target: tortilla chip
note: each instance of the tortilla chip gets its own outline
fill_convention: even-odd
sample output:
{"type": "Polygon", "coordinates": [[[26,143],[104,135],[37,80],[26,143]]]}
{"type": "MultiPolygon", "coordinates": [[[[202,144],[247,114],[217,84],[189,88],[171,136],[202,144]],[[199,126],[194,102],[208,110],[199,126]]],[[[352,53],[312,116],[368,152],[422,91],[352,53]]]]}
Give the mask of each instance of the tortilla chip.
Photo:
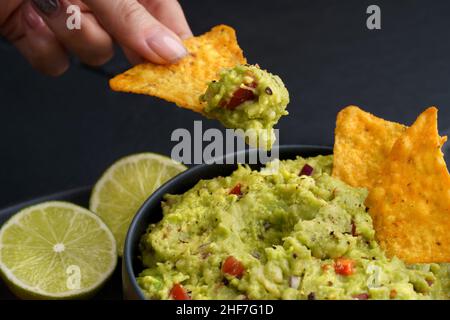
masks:
{"type": "Polygon", "coordinates": [[[393,145],[400,135],[406,130],[406,126],[379,118],[354,106],[348,106],[339,112],[336,123],[335,136],[333,170],[332,175],[354,187],[364,187],[370,189],[379,173],[384,161],[390,152],[393,145]]]}
{"type": "Polygon", "coordinates": [[[110,80],[110,85],[113,90],[155,96],[177,104],[178,106],[201,112],[203,107],[199,100],[199,96],[205,92],[208,82],[218,78],[218,74],[221,69],[232,67],[239,64],[245,64],[246,60],[237,42],[235,31],[230,26],[220,25],[215,27],[210,31],[201,36],[189,38],[184,43],[190,54],[175,64],[169,65],[157,65],[150,63],[138,65],[110,80]]]}
{"type": "Polygon", "coordinates": [[[437,108],[431,107],[421,114],[413,125],[397,140],[385,162],[380,175],[376,184],[369,194],[366,204],[373,219],[377,237],[382,248],[391,256],[396,256],[406,262],[413,263],[450,262],[450,178],[441,148],[447,137],[442,138],[438,135],[437,122],[437,108]]]}

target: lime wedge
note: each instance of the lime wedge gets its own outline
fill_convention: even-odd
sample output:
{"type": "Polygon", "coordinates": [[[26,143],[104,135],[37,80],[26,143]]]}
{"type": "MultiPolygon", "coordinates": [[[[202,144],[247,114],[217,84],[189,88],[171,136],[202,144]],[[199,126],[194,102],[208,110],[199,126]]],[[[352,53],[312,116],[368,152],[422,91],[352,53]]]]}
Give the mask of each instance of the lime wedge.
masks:
{"type": "Polygon", "coordinates": [[[91,296],[107,280],[114,270],[117,264],[116,245],[113,235],[99,217],[85,209],[70,203],[54,201],[36,205],[22,210],[7,221],[0,230],[0,269],[2,277],[14,293],[21,298],[32,299],[58,299],[81,298],[91,296]]]}
{"type": "Polygon", "coordinates": [[[147,198],[164,183],[181,172],[187,169],[185,166],[167,157],[152,153],[143,153],[126,157],[116,162],[107,170],[96,184],[93,190],[90,201],[90,210],[99,215],[112,231],[115,237],[119,256],[122,255],[125,238],[130,224],[135,214],[147,198]]]}

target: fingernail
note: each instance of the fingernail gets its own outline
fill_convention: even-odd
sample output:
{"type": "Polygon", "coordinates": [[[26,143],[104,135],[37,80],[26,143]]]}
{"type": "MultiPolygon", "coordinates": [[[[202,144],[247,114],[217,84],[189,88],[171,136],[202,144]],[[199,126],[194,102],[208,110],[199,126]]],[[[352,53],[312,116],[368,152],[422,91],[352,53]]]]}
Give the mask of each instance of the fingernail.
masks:
{"type": "Polygon", "coordinates": [[[174,62],[178,60],[187,55],[187,51],[180,41],[167,31],[161,28],[157,29],[147,40],[147,45],[157,54],[163,59],[169,62],[174,62]]]}
{"type": "Polygon", "coordinates": [[[183,33],[185,34],[180,34],[180,38],[183,40],[189,39],[189,38],[193,37],[193,34],[191,33],[183,33]]]}
{"type": "Polygon", "coordinates": [[[29,26],[29,27],[33,29],[37,29],[45,25],[45,23],[42,18],[35,10],[32,6],[28,5],[26,5],[24,9],[23,14],[25,20],[29,26]]]}
{"type": "Polygon", "coordinates": [[[50,16],[56,13],[60,7],[59,0],[32,0],[32,2],[37,9],[45,15],[50,16]]]}

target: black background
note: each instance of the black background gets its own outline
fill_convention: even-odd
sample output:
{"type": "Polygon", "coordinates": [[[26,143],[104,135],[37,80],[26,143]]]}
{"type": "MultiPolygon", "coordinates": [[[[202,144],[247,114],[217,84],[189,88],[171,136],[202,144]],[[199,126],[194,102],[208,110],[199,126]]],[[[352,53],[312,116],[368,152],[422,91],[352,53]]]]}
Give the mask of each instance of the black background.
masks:
{"type": "MultiPolygon", "coordinates": [[[[355,104],[384,118],[410,124],[425,107],[436,104],[440,109],[440,131],[450,128],[450,60],[450,40],[450,1],[416,1],[308,0],[247,1],[183,0],[182,4],[195,35],[200,34],[221,23],[229,24],[237,30],[239,41],[250,63],[257,63],[282,77],[291,93],[290,115],[279,122],[281,144],[332,144],[335,116],[339,109],[350,104],[355,104]],[[370,31],[366,27],[366,7],[371,4],[380,5],[382,13],[382,29],[370,31]]],[[[205,120],[200,116],[155,98],[110,92],[106,77],[76,65],[62,77],[55,79],[40,75],[33,71],[12,47],[0,41],[0,207],[36,196],[94,183],[104,169],[118,158],[136,152],[151,151],[169,155],[174,143],[170,141],[170,133],[177,128],[193,129],[193,120],[204,120],[204,127],[221,127],[217,122],[205,120]]],[[[105,69],[116,72],[126,67],[119,57],[105,69]]]]}

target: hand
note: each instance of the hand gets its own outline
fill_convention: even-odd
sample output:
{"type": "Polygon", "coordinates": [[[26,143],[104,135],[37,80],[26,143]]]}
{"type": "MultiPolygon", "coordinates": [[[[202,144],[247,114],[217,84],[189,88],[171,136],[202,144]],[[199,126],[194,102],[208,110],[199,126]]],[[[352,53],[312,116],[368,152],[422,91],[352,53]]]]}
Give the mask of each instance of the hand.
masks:
{"type": "Polygon", "coordinates": [[[13,43],[34,68],[48,75],[57,76],[63,74],[69,67],[68,52],[74,54],[83,62],[92,66],[97,66],[106,63],[113,55],[113,40],[117,42],[123,49],[130,62],[134,64],[147,60],[160,64],[171,63],[183,57],[187,52],[180,40],[192,36],[181,7],[177,0],[2,0],[0,11],[0,34],[13,43]],[[81,29],[69,30],[66,23],[69,16],[66,12],[68,5],[78,5],[81,9],[81,29]]]}

